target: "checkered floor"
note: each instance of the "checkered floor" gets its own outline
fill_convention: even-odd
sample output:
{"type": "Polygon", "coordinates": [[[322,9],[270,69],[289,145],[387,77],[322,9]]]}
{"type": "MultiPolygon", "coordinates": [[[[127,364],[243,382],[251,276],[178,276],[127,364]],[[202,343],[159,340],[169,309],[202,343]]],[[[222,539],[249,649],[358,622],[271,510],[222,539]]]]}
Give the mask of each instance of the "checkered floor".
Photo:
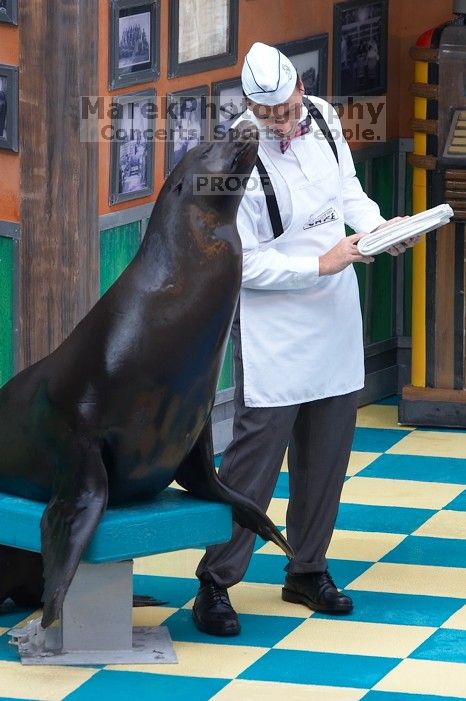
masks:
{"type": "MultiPolygon", "coordinates": [[[[285,559],[274,546],[259,540],[244,582],[231,589],[232,602],[241,615],[243,631],[239,638],[219,639],[200,634],[192,624],[190,611],[198,582],[192,577],[202,551],[190,550],[135,561],[136,592],[169,600],[167,607],[135,610],[135,622],[140,625],[168,625],[178,658],[177,665],[82,667],[21,667],[7,641],[6,631],[32,612],[0,614],[0,698],[56,701],[127,700],[135,698],[230,701],[264,699],[328,701],[428,701],[466,698],[466,462],[466,432],[398,428],[396,403],[390,400],[361,409],[335,533],[329,550],[330,570],[338,585],[349,591],[355,603],[354,613],[341,619],[313,613],[303,606],[284,603],[280,597],[285,559]]],[[[287,491],[286,468],[281,475],[269,513],[278,525],[284,525],[287,491]]]]}

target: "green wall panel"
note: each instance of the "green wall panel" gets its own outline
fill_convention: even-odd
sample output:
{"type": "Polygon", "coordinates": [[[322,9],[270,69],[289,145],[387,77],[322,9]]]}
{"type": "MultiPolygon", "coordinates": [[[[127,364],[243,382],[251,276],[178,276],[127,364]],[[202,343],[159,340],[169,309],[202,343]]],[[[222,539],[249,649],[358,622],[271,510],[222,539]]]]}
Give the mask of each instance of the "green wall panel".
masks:
{"type": "Polygon", "coordinates": [[[124,270],[133,258],[139,248],[141,237],[141,229],[140,220],[132,223],[114,228],[101,231],[100,238],[100,293],[103,294],[113,283],[124,270]]]}
{"type": "MultiPolygon", "coordinates": [[[[372,268],[370,298],[370,304],[369,343],[380,341],[393,337],[395,331],[394,308],[394,259],[387,253],[376,256],[372,268]]],[[[394,156],[390,154],[378,158],[374,158],[372,162],[372,198],[379,204],[382,216],[388,219],[394,216],[395,183],[394,172],[394,156]]]]}
{"type": "Polygon", "coordinates": [[[12,239],[7,237],[0,237],[0,386],[4,384],[13,374],[14,363],[13,348],[13,331],[14,327],[13,310],[14,262],[13,248],[14,244],[12,239]]]}
{"type": "Polygon", "coordinates": [[[231,338],[227,345],[225,356],[217,387],[217,391],[225,390],[232,387],[234,383],[233,358],[233,348],[231,338]]]}
{"type": "MultiPolygon", "coordinates": [[[[354,265],[354,267],[358,281],[361,309],[364,310],[364,306],[366,290],[367,270],[367,266],[361,262],[354,265]]],[[[366,169],[366,162],[360,162],[355,164],[356,175],[358,178],[364,190],[365,189],[366,169]]],[[[355,233],[347,227],[347,233],[355,233]]]]}

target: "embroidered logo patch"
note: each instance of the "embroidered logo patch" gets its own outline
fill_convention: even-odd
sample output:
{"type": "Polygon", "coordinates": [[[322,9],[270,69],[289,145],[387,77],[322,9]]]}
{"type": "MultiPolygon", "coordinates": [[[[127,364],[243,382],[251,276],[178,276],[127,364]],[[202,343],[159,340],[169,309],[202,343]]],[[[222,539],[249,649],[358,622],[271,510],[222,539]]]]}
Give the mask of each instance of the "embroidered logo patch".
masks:
{"type": "Polygon", "coordinates": [[[338,213],[332,206],[326,210],[315,217],[311,217],[307,223],[303,227],[303,229],[307,229],[311,228],[327,223],[338,220],[338,213]]]}

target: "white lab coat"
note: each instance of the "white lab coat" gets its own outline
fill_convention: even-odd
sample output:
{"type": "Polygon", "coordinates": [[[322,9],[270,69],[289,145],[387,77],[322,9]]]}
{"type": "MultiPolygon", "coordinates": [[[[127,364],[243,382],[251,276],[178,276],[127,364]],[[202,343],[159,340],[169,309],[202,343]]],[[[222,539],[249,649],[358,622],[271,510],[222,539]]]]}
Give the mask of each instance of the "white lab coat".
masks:
{"type": "MultiPolygon", "coordinates": [[[[238,212],[237,223],[243,247],[243,272],[240,302],[241,344],[244,373],[244,397],[246,406],[255,407],[285,406],[348,393],[364,386],[362,325],[357,280],[352,265],[336,275],[319,277],[318,258],[345,236],[345,222],[358,232],[369,232],[385,221],[380,214],[379,207],[365,195],[357,179],[349,147],[342,136],[335,138],[339,156],[339,167],[331,148],[312,119],[312,131],[305,136],[293,139],[285,154],[281,153],[278,140],[260,140],[259,154],[269,174],[277,197],[285,233],[274,240],[264,194],[260,185],[258,171],[254,169],[238,212]]],[[[329,104],[319,98],[311,97],[328,122],[329,104]]],[[[332,129],[342,129],[336,113],[332,110],[332,129]]],[[[254,121],[254,115],[249,112],[243,115],[254,121]]],[[[303,106],[303,119],[307,112],[303,106]]]]}

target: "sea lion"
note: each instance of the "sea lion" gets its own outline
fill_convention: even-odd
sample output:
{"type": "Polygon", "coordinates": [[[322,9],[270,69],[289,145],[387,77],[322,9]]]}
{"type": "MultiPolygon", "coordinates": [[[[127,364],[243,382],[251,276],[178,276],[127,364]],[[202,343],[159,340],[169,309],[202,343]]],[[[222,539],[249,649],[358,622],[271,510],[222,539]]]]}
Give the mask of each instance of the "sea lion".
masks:
{"type": "MultiPolygon", "coordinates": [[[[231,193],[199,194],[194,186],[197,178],[241,174],[235,182],[245,182],[256,161],[258,135],[249,129],[235,140],[202,144],[188,153],[168,177],[156,202],[141,247],[132,262],[59,347],[48,356],[19,373],[0,390],[0,491],[48,503],[41,524],[44,579],[42,627],[48,627],[57,617],[81,557],[108,503],[112,506],[153,497],[175,480],[195,496],[231,503],[235,522],[278,544],[289,557],[293,552],[272,522],[253,502],[220,483],[214,468],[210,419],[219,373],[239,293],[241,281],[241,244],[236,226],[236,214],[244,189],[236,186],[231,193]]],[[[24,577],[20,551],[0,549],[0,603],[25,585],[15,575],[24,577]],[[2,582],[2,557],[10,562],[8,584],[2,582]]]]}

